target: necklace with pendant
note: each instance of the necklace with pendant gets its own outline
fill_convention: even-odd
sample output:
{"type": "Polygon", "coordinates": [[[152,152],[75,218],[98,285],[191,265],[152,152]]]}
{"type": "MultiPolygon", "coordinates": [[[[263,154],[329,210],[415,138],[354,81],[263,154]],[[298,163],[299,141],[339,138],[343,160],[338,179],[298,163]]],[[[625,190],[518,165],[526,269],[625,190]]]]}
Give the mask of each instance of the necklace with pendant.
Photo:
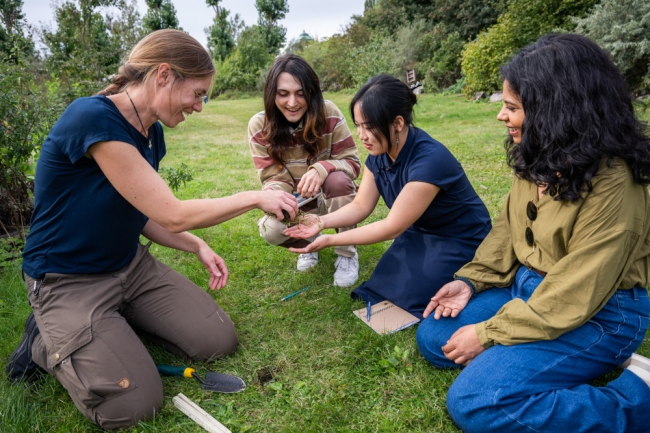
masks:
{"type": "Polygon", "coordinates": [[[133,101],[128,93],[129,92],[125,90],[125,92],[133,107],[136,115],[139,121],[143,131],[143,135],[147,138],[148,138],[148,146],[150,150],[152,147],[151,138],[149,137],[149,133],[144,126],[137,109],[133,101]]]}

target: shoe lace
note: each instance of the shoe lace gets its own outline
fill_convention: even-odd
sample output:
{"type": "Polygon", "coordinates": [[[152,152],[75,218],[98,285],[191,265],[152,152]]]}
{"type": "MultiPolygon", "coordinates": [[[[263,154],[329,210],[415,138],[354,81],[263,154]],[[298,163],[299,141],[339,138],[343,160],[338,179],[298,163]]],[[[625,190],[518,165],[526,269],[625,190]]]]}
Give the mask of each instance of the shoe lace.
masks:
{"type": "Polygon", "coordinates": [[[337,269],[341,269],[343,271],[348,271],[350,268],[352,264],[352,258],[346,257],[341,257],[341,259],[338,264],[337,269]]]}

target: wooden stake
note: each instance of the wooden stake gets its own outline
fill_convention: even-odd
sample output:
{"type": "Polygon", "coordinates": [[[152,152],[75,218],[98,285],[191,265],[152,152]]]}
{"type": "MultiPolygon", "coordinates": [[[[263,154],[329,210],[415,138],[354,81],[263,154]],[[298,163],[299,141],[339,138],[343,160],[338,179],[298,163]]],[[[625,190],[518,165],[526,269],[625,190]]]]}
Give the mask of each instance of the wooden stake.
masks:
{"type": "Polygon", "coordinates": [[[232,433],[229,429],[224,426],[182,393],[180,393],[172,399],[175,406],[190,418],[210,433],[232,433]]]}

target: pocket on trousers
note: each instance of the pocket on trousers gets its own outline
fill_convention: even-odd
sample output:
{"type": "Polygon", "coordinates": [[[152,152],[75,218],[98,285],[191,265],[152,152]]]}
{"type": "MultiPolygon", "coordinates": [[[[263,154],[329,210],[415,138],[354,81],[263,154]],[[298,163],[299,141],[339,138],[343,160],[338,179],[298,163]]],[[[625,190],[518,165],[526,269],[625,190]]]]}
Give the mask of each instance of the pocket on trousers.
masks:
{"type": "Polygon", "coordinates": [[[57,378],[68,391],[75,404],[88,408],[93,408],[104,402],[133,390],[136,386],[131,375],[125,373],[126,369],[117,357],[108,355],[113,353],[100,339],[94,338],[91,326],[89,325],[74,336],[63,346],[49,354],[48,361],[57,378]]]}

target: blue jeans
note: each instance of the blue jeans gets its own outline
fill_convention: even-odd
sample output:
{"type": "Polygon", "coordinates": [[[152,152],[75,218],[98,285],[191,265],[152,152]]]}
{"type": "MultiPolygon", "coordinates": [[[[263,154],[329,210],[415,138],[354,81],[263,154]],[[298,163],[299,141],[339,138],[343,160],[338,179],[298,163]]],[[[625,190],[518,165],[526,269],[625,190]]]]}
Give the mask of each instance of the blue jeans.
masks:
{"type": "MultiPolygon", "coordinates": [[[[635,287],[629,290],[617,290],[601,311],[585,324],[550,341],[539,341],[509,346],[496,345],[484,351],[464,368],[450,388],[447,395],[447,408],[454,421],[465,432],[648,432],[650,428],[650,388],[637,375],[625,370],[621,376],[603,387],[594,387],[588,382],[619,367],[641,344],[647,331],[650,306],[647,289],[635,287]]],[[[522,266],[518,271],[512,287],[491,289],[479,293],[456,318],[442,318],[436,321],[432,315],[421,323],[417,332],[417,344],[423,356],[437,368],[462,368],[446,358],[441,349],[455,331],[465,325],[478,323],[489,319],[507,302],[515,298],[528,299],[543,278],[522,266]]]]}

